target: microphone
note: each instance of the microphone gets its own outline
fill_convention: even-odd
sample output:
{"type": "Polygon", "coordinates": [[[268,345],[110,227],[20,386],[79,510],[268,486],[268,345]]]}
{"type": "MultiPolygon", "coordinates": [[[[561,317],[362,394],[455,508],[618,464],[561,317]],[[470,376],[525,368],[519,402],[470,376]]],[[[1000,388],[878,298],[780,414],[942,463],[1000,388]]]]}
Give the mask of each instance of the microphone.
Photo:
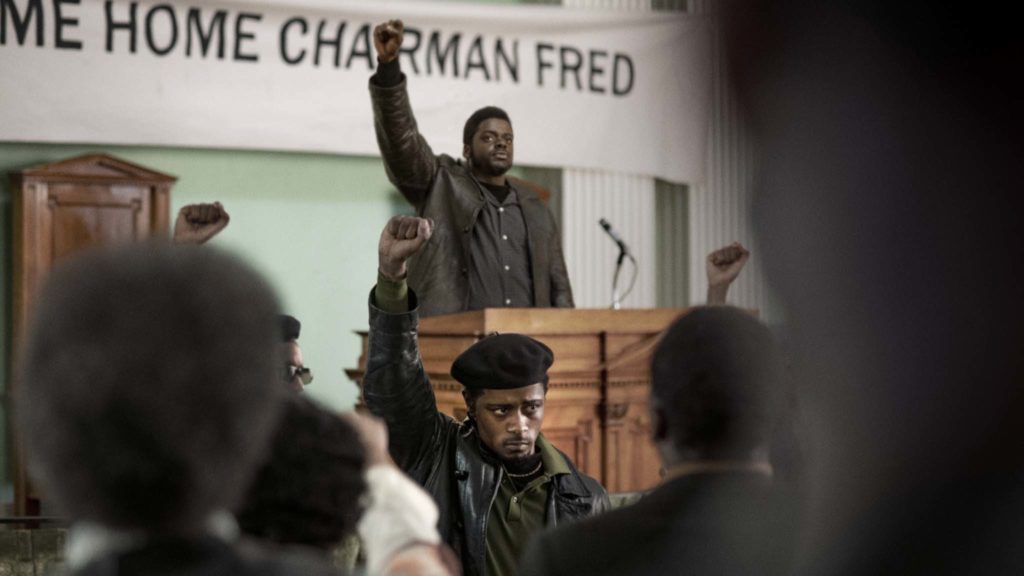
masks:
{"type": "Polygon", "coordinates": [[[611,224],[604,218],[600,218],[599,223],[602,228],[619,247],[623,254],[629,254],[629,251],[625,242],[616,232],[611,226],[611,224]]]}

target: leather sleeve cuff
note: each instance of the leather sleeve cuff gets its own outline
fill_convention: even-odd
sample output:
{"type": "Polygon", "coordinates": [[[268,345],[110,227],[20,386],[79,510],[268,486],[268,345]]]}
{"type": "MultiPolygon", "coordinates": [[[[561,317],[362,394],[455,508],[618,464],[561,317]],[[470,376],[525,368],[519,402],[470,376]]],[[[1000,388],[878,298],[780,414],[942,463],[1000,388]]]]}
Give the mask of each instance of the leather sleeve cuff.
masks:
{"type": "Polygon", "coordinates": [[[369,322],[371,332],[397,334],[418,330],[418,299],[412,289],[408,289],[407,295],[408,299],[408,311],[400,312],[391,312],[378,306],[376,300],[376,285],[370,294],[369,303],[369,322]]]}
{"type": "Polygon", "coordinates": [[[371,78],[371,83],[380,87],[387,88],[396,86],[404,79],[404,75],[401,70],[398,57],[390,62],[386,63],[380,63],[378,59],[378,65],[376,73],[371,78]]]}

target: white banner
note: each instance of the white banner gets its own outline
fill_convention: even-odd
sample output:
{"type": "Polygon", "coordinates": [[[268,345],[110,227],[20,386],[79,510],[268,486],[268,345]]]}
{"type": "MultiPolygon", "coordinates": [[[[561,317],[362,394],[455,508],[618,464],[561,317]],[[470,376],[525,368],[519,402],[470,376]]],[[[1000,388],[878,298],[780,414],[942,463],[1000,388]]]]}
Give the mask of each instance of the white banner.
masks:
{"type": "Polygon", "coordinates": [[[709,98],[709,26],[703,19],[673,13],[572,10],[559,7],[454,3],[315,0],[214,0],[205,2],[129,0],[0,0],[0,140],[283,150],[377,156],[367,83],[376,65],[371,33],[374,24],[397,17],[407,24],[401,61],[420,128],[436,152],[461,156],[461,131],[466,118],[479,107],[495,104],[509,111],[516,134],[517,164],[611,170],[660,177],[677,183],[701,180],[709,98]]]}

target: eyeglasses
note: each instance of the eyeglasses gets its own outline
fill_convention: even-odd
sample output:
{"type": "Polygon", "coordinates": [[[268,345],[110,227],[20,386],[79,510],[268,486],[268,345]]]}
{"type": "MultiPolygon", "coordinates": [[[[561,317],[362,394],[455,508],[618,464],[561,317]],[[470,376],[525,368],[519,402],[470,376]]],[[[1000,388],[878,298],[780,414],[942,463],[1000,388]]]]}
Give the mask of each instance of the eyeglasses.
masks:
{"type": "Polygon", "coordinates": [[[307,367],[288,364],[285,367],[282,375],[285,382],[291,382],[294,378],[298,377],[303,385],[309,385],[313,380],[313,375],[310,369],[307,367]]]}

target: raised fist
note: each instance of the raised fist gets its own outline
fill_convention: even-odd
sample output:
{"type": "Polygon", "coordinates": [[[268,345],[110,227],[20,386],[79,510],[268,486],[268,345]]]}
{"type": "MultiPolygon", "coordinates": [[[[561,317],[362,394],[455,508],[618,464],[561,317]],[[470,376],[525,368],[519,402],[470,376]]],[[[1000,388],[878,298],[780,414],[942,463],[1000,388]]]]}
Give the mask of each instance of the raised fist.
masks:
{"type": "Polygon", "coordinates": [[[708,304],[724,304],[726,292],[733,281],[737,278],[750,256],[750,252],[737,241],[729,245],[711,252],[706,259],[706,268],[708,280],[708,304]]]}
{"type": "Polygon", "coordinates": [[[375,49],[377,53],[379,62],[383,64],[393,61],[398,56],[400,47],[401,47],[404,33],[404,26],[401,20],[391,20],[376,26],[373,33],[373,40],[375,49]]]}
{"type": "Polygon", "coordinates": [[[202,244],[215,236],[228,225],[231,218],[218,201],[211,204],[189,204],[180,209],[173,229],[173,242],[181,244],[202,244]]]}
{"type": "Polygon", "coordinates": [[[408,216],[395,216],[387,223],[381,234],[378,248],[380,272],[386,277],[395,280],[406,277],[406,261],[422,247],[430,238],[433,232],[433,224],[431,220],[423,218],[408,216]]]}

